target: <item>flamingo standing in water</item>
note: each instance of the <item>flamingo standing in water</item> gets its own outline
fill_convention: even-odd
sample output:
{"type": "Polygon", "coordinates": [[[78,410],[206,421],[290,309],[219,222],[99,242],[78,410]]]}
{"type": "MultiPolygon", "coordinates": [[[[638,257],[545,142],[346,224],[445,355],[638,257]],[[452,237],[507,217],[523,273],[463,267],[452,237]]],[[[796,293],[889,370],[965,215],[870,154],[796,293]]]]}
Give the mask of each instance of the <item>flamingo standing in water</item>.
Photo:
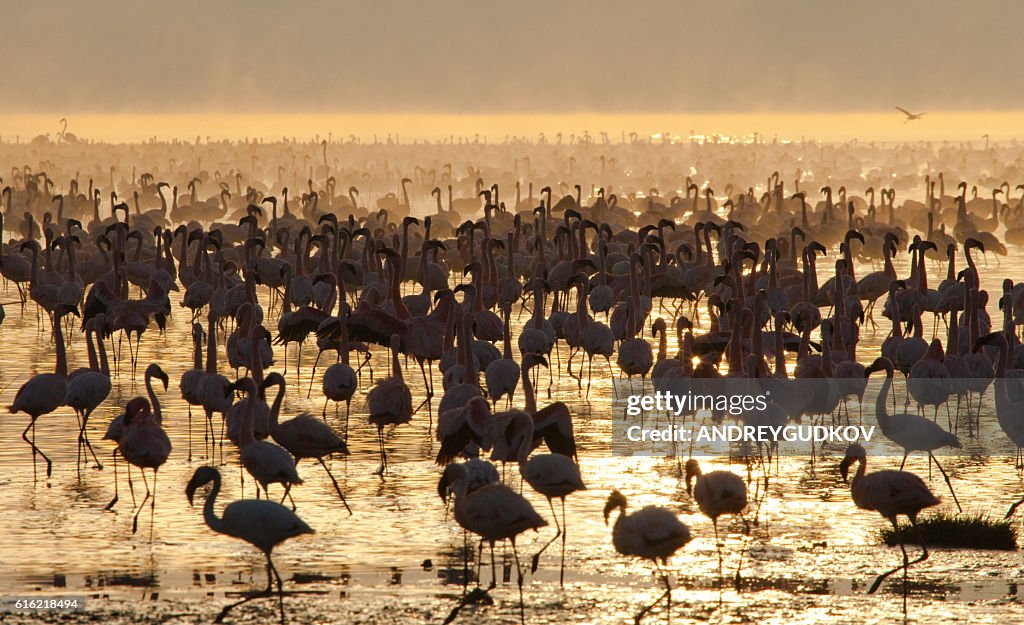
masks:
{"type": "Polygon", "coordinates": [[[147,501],[151,496],[151,524],[150,538],[152,538],[155,507],[157,470],[166,462],[171,450],[171,443],[166,433],[154,416],[149,402],[146,398],[138,397],[128,402],[125,411],[124,425],[125,429],[118,445],[122,455],[128,463],[140,468],[146,490],[146,495],[134,515],[132,530],[134,534],[137,530],[138,518],[147,501]],[[145,468],[153,469],[153,488],[151,492],[145,477],[145,468]]]}
{"type": "Polygon", "coordinates": [[[100,313],[86,323],[86,340],[90,367],[76,371],[69,375],[65,404],[73,408],[79,420],[78,452],[80,459],[83,444],[95,460],[96,468],[102,469],[103,465],[98,459],[88,438],[87,427],[88,421],[93,412],[108,396],[112,387],[108,362],[102,337],[98,340],[99,358],[92,338],[97,334],[96,328],[102,328],[105,321],[105,315],[100,313]]]}
{"type": "Polygon", "coordinates": [[[668,610],[671,611],[671,585],[667,574],[662,568],[675,553],[692,539],[689,527],[680,521],[676,514],[667,508],[655,506],[647,506],[631,514],[627,514],[628,503],[626,497],[617,490],[613,490],[604,508],[604,516],[606,525],[613,510],[619,509],[619,514],[613,527],[612,539],[615,550],[623,555],[640,557],[652,561],[666,588],[665,593],[638,613],[635,618],[635,623],[639,625],[641,618],[663,599],[667,599],[668,610]]]}
{"type": "Polygon", "coordinates": [[[385,448],[383,430],[385,426],[408,423],[412,417],[412,402],[411,393],[408,386],[404,381],[399,360],[400,338],[398,334],[392,334],[391,339],[392,365],[392,376],[379,381],[375,387],[368,392],[367,403],[369,410],[369,424],[377,426],[381,461],[380,474],[384,475],[387,470],[387,460],[385,448]]]}
{"type": "Polygon", "coordinates": [[[40,416],[51,413],[64,404],[68,389],[67,372],[67,357],[61,322],[62,318],[68,314],[79,315],[76,307],[59,304],[53,309],[53,330],[56,354],[56,363],[55,372],[51,374],[39,374],[29,379],[18,391],[13,402],[8,408],[10,413],[24,412],[32,418],[22,434],[22,439],[32,447],[34,469],[36,454],[41,456],[47,463],[46,477],[50,477],[52,473],[52,461],[35,445],[35,424],[40,416]],[[27,437],[30,430],[32,434],[31,440],[27,437]]]}
{"type": "Polygon", "coordinates": [[[947,485],[959,510],[962,510],[947,473],[934,455],[934,451],[943,447],[951,447],[959,449],[961,445],[957,437],[943,429],[936,423],[919,414],[909,413],[890,415],[887,408],[886,398],[890,390],[894,374],[894,367],[891,361],[883,357],[879,357],[865,371],[866,378],[876,371],[886,371],[886,377],[876,399],[876,416],[883,435],[904,449],[903,460],[900,467],[902,471],[910,451],[925,451],[931,461],[935,462],[947,485]]]}
{"type": "MultiPolygon", "coordinates": [[[[112,420],[103,436],[103,440],[111,440],[117,445],[112,452],[114,472],[115,492],[113,497],[104,509],[110,511],[119,499],[117,467],[117,458],[120,453],[120,442],[124,434],[126,425],[126,412],[122,412],[112,420]]],[[[151,405],[153,418],[158,425],[162,425],[162,413],[160,403],[153,389],[152,379],[156,378],[162,380],[165,392],[169,383],[169,378],[159,365],[155,363],[151,363],[144,372],[144,382],[151,405]]],[[[133,506],[135,505],[134,494],[131,478],[129,464],[128,471],[129,488],[132,494],[133,506]]]]}
{"type": "Polygon", "coordinates": [[[469,474],[465,465],[460,463],[453,463],[446,467],[439,482],[438,491],[443,500],[447,500],[448,494],[454,492],[455,497],[454,508],[456,522],[465,529],[479,536],[489,543],[491,552],[492,578],[491,589],[496,585],[496,569],[494,557],[494,546],[497,541],[508,539],[512,546],[517,572],[521,623],[526,621],[522,591],[523,575],[516,546],[516,538],[525,531],[546,526],[547,522],[537,513],[526,499],[504,484],[490,483],[469,492],[469,474]]]}
{"type": "MultiPolygon", "coordinates": [[[[717,518],[725,514],[741,515],[747,504],[747,489],[741,477],[729,471],[719,470],[704,474],[697,460],[692,458],[685,463],[685,474],[687,493],[693,496],[702,512],[712,520],[715,534],[716,547],[719,563],[719,575],[722,576],[722,546],[718,538],[717,518]]],[[[739,571],[737,571],[737,585],[739,582],[739,571]]]]}
{"type": "Polygon", "coordinates": [[[282,422],[278,420],[285,392],[285,377],[277,372],[271,372],[264,382],[264,388],[274,385],[278,385],[278,391],[270,410],[269,418],[271,438],[295,457],[295,465],[304,458],[315,459],[324,468],[343,504],[351,515],[351,511],[339,484],[327,465],[324,459],[334,453],[348,455],[349,451],[345,441],[338,436],[330,426],[308,413],[302,413],[291,419],[282,422]]]}
{"type": "MultiPolygon", "coordinates": [[[[560,585],[564,586],[565,547],[567,534],[567,527],[565,511],[565,498],[572,493],[586,489],[578,466],[572,457],[559,453],[529,455],[534,447],[534,424],[531,413],[518,411],[514,411],[503,432],[504,443],[519,442],[516,455],[521,476],[535,491],[546,497],[557,528],[556,534],[532,557],[531,571],[535,572],[538,566],[540,557],[549,546],[561,536],[562,542],[560,577],[560,585]],[[555,498],[560,499],[562,520],[560,524],[553,504],[555,498]]],[[[540,358],[531,354],[531,358],[540,358]]]]}
{"type": "Polygon", "coordinates": [[[273,501],[248,499],[232,502],[225,507],[221,517],[217,517],[213,507],[221,488],[221,475],[215,467],[203,466],[196,470],[186,488],[186,494],[191,506],[196,491],[212,481],[213,485],[205,500],[203,512],[204,520],[208,527],[216,532],[243,540],[260,549],[266,557],[268,582],[267,588],[262,592],[225,607],[214,622],[221,622],[231,609],[258,597],[271,595],[275,578],[278,588],[281,619],[284,623],[283,584],[280,576],[273,563],[271,554],[274,547],[287,539],[305,534],[313,534],[313,530],[292,511],[286,507],[273,501]]]}
{"type": "Polygon", "coordinates": [[[200,392],[207,371],[203,368],[202,345],[205,333],[201,324],[193,322],[193,368],[183,372],[180,383],[180,392],[187,405],[189,441],[188,448],[188,460],[192,459],[192,436],[191,432],[192,406],[203,406],[203,398],[200,392]]]}
{"type": "Polygon", "coordinates": [[[878,576],[868,591],[869,594],[874,593],[885,578],[903,568],[904,573],[904,602],[906,595],[906,576],[909,566],[923,561],[929,557],[927,547],[917,525],[917,517],[921,510],[941,503],[917,475],[903,470],[884,470],[866,474],[866,450],[856,442],[848,447],[844,458],[840,465],[840,471],[845,482],[850,465],[860,463],[851,483],[851,495],[856,506],[861,509],[876,511],[890,521],[898,537],[904,564],[878,576]],[[919,534],[919,541],[922,548],[922,555],[914,561],[908,561],[908,555],[899,531],[897,519],[899,515],[907,516],[911,524],[919,534]]]}
{"type": "MultiPolygon", "coordinates": [[[[293,458],[286,450],[265,440],[255,440],[253,433],[253,420],[257,395],[257,386],[252,378],[246,377],[235,383],[232,389],[244,392],[249,399],[246,406],[238,439],[241,463],[263,489],[265,495],[269,500],[268,484],[279,483],[286,489],[281,502],[290,497],[290,490],[293,485],[302,484],[303,480],[298,476],[293,458]]],[[[291,507],[295,509],[294,499],[291,507]]]]}

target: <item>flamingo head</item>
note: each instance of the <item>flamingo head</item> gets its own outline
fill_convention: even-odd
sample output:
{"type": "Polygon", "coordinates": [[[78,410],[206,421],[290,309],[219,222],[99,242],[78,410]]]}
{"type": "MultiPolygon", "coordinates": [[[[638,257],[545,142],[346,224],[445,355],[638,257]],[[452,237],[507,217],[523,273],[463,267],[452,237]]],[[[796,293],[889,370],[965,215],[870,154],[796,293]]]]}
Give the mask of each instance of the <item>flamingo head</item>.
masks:
{"type": "Polygon", "coordinates": [[[687,493],[692,496],[692,484],[694,479],[702,474],[698,461],[692,458],[685,463],[685,474],[687,493]]]}
{"type": "Polygon", "coordinates": [[[194,494],[200,488],[213,481],[218,481],[220,477],[218,470],[210,466],[202,466],[196,470],[186,487],[186,495],[190,505],[193,505],[194,494]]]}
{"type": "Polygon", "coordinates": [[[613,490],[608,499],[604,508],[604,519],[607,526],[611,512],[620,507],[624,512],[626,509],[628,504],[625,496],[619,490],[613,490]]]}
{"type": "Polygon", "coordinates": [[[145,372],[145,376],[159,379],[163,382],[164,390],[167,390],[169,383],[169,377],[158,364],[152,363],[147,368],[145,372]]]}
{"type": "Polygon", "coordinates": [[[866,450],[858,443],[852,443],[847,449],[844,458],[839,466],[840,472],[845,483],[847,480],[849,468],[854,462],[858,462],[864,463],[866,459],[866,450]]]}

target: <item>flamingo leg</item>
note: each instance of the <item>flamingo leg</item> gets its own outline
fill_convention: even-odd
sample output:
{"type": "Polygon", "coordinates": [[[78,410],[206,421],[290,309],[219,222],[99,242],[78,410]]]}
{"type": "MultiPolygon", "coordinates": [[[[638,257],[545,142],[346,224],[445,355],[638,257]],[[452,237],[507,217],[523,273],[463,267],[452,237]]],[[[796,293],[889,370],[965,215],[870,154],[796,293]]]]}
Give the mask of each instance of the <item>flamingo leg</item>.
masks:
{"type": "Polygon", "coordinates": [[[523,572],[519,560],[514,535],[510,540],[512,546],[517,574],[517,582],[519,598],[520,620],[521,624],[525,624],[525,612],[523,596],[523,572]]]}
{"type": "Polygon", "coordinates": [[[560,571],[560,587],[564,587],[565,554],[567,531],[567,526],[565,508],[565,498],[561,497],[561,502],[562,522],[560,528],[562,540],[560,571]]]}
{"type": "Polygon", "coordinates": [[[137,531],[137,525],[139,516],[144,508],[147,501],[150,498],[151,494],[148,484],[148,482],[145,477],[145,470],[140,468],[140,473],[142,477],[146,490],[145,496],[141,503],[137,508],[133,519],[132,532],[134,535],[137,531]]]}
{"type": "Polygon", "coordinates": [[[655,562],[655,567],[658,573],[660,573],[663,582],[667,590],[653,602],[645,607],[638,613],[634,619],[635,625],[639,625],[643,617],[655,607],[659,603],[664,599],[667,599],[668,603],[668,610],[671,611],[671,587],[667,573],[663,571],[659,565],[655,562]]]}
{"type": "Polygon", "coordinates": [[[104,510],[111,510],[117,502],[119,498],[118,491],[117,459],[118,449],[115,448],[112,452],[114,475],[115,491],[114,496],[109,503],[105,506],[104,510]]]}
{"type": "Polygon", "coordinates": [[[719,569],[719,581],[720,587],[723,580],[723,564],[722,543],[720,542],[717,525],[717,517],[712,518],[715,538],[719,569]]]}
{"type": "Polygon", "coordinates": [[[381,462],[379,473],[382,476],[386,474],[387,466],[386,452],[384,443],[383,428],[382,426],[378,426],[378,439],[381,462]]]}
{"type": "Polygon", "coordinates": [[[877,591],[883,581],[892,574],[902,569],[905,570],[911,566],[924,561],[929,557],[929,553],[921,531],[915,520],[911,519],[911,524],[917,534],[919,542],[922,548],[922,554],[916,560],[908,561],[902,536],[894,519],[892,522],[894,528],[899,538],[900,546],[903,551],[904,561],[900,566],[880,574],[875,580],[867,592],[871,594],[877,591]]]}
{"type": "Polygon", "coordinates": [[[30,423],[23,432],[22,437],[24,441],[30,444],[33,452],[33,462],[35,462],[36,454],[40,455],[46,461],[47,465],[46,478],[51,477],[52,471],[52,461],[35,444],[35,424],[38,417],[32,417],[30,423]],[[32,434],[31,439],[27,436],[30,430],[32,434]]]}
{"type": "Polygon", "coordinates": [[[154,483],[153,487],[151,503],[150,502],[151,514],[150,537],[151,544],[153,540],[154,523],[155,519],[155,507],[157,483],[157,477],[158,469],[154,467],[154,483]]]}
{"type": "Polygon", "coordinates": [[[86,447],[92,456],[95,463],[96,468],[102,470],[103,466],[99,460],[89,440],[86,428],[88,419],[91,416],[92,410],[87,411],[89,412],[83,413],[81,422],[80,435],[80,444],[84,442],[86,447]]]}
{"type": "Polygon", "coordinates": [[[929,452],[930,459],[934,461],[936,465],[943,477],[947,485],[958,508],[958,512],[962,512],[962,508],[959,502],[950,480],[945,470],[931,452],[929,452]]]}
{"type": "Polygon", "coordinates": [[[129,488],[132,499],[132,505],[133,511],[137,505],[133,484],[131,476],[131,464],[126,462],[127,472],[127,477],[129,484],[129,488]]]}
{"type": "Polygon", "coordinates": [[[273,563],[269,552],[265,552],[267,560],[267,576],[268,580],[267,587],[262,591],[253,593],[241,600],[224,607],[214,621],[214,623],[221,623],[231,610],[255,599],[271,596],[273,593],[273,584],[276,577],[278,583],[282,623],[284,622],[283,603],[283,585],[280,577],[273,563]]]}
{"type": "Polygon", "coordinates": [[[309,386],[307,392],[307,398],[311,397],[311,391],[313,384],[315,376],[317,366],[320,358],[323,352],[322,350],[318,350],[318,353],[313,366],[309,386]]]}
{"type": "Polygon", "coordinates": [[[535,573],[539,565],[539,558],[550,545],[562,535],[562,530],[557,515],[553,506],[553,502],[552,498],[548,497],[549,507],[556,525],[556,534],[544,544],[542,548],[532,557],[531,565],[530,569],[531,573],[535,573]]]}
{"type": "Polygon", "coordinates": [[[488,591],[496,587],[497,583],[496,576],[496,568],[494,550],[494,541],[490,541],[491,564],[492,574],[492,579],[491,583],[487,589],[488,591]]]}
{"type": "Polygon", "coordinates": [[[322,457],[317,459],[330,478],[335,489],[347,511],[352,515],[352,512],[337,481],[322,457]]]}

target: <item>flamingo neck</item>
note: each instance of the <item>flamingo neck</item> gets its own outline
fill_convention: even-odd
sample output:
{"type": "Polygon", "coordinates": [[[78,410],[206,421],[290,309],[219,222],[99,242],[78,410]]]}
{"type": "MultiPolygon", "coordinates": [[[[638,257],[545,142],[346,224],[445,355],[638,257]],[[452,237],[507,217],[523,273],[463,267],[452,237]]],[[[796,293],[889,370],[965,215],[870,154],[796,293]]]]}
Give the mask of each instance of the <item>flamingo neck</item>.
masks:
{"type": "Polygon", "coordinates": [[[67,377],[67,358],[61,322],[62,317],[56,316],[54,318],[53,328],[56,346],[56,366],[55,371],[56,375],[63,377],[67,377]]]}
{"type": "Polygon", "coordinates": [[[218,473],[214,478],[212,488],[204,503],[204,508],[203,512],[204,520],[208,526],[214,531],[220,533],[224,533],[222,527],[222,518],[218,517],[214,510],[214,504],[216,499],[219,494],[221,487],[221,479],[218,473]]]}
{"type": "MultiPolygon", "coordinates": [[[[886,401],[892,384],[894,372],[890,369],[886,369],[886,377],[876,399],[876,415],[878,422],[884,433],[891,428],[892,422],[891,416],[887,410],[887,405],[886,401]]],[[[860,469],[863,469],[863,462],[860,469]]]]}
{"type": "Polygon", "coordinates": [[[530,376],[530,372],[532,366],[528,367],[525,367],[522,373],[523,388],[525,396],[525,412],[533,416],[537,411],[535,391],[530,376]]]}
{"type": "Polygon", "coordinates": [[[276,431],[279,427],[279,415],[285,392],[285,386],[283,381],[278,383],[278,390],[270,410],[269,417],[270,426],[272,432],[276,431]]]}
{"type": "Polygon", "coordinates": [[[145,385],[148,397],[152,406],[152,414],[157,424],[162,424],[162,413],[159,401],[152,386],[152,380],[151,376],[147,375],[145,377],[145,385]]]}
{"type": "Polygon", "coordinates": [[[206,370],[208,374],[215,374],[217,370],[217,358],[216,351],[217,347],[216,332],[216,324],[214,316],[211,314],[209,318],[208,343],[206,370]]]}
{"type": "Polygon", "coordinates": [[[246,403],[239,434],[239,448],[243,448],[254,443],[255,441],[253,429],[254,425],[254,418],[255,404],[258,399],[256,391],[255,384],[247,384],[246,399],[246,403]]]}
{"type": "Polygon", "coordinates": [[[93,342],[94,331],[90,328],[86,330],[87,353],[88,353],[89,368],[94,371],[98,371],[99,369],[95,348],[93,342]]]}

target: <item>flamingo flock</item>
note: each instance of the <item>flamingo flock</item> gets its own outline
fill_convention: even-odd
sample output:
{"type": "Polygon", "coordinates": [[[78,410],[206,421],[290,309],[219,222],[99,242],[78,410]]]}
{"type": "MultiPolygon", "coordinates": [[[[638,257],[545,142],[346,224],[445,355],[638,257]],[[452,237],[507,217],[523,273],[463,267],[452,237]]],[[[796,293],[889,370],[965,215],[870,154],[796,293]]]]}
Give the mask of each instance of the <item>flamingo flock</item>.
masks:
{"type": "MultiPolygon", "coordinates": [[[[283,620],[283,584],[270,555],[275,545],[313,530],[300,518],[308,459],[321,465],[347,514],[359,515],[361,492],[344,492],[333,458],[374,455],[380,480],[392,479],[397,463],[389,442],[397,428],[426,427],[443,500],[453,499],[454,523],[490,545],[495,588],[495,543],[508,540],[515,560],[520,620],[525,620],[524,581],[549,546],[561,538],[559,584],[564,585],[568,528],[565,499],[596,485],[579,464],[587,427],[575,413],[576,401],[551,400],[553,387],[594,405],[612,376],[646,388],[679,390],[697,378],[741,378],[774,394],[767,411],[739,417],[746,422],[851,421],[850,399],[862,406],[869,376],[886,374],[873,411],[883,437],[904,455],[900,468],[866,473],[867,452],[857,444],[847,449],[840,470],[858,464],[850,489],[854,506],[916,524],[921,510],[940,504],[922,479],[903,469],[909,454],[922,451],[939,470],[958,509],[953,477],[934,454],[980,432],[985,393],[993,392],[996,422],[1017,450],[1017,469],[1024,469],[1024,351],[1017,331],[1024,322],[1024,283],[1006,277],[998,294],[986,291],[976,255],[1006,256],[1011,233],[1024,229],[1024,207],[1002,180],[963,181],[947,196],[947,171],[880,179],[861,196],[852,191],[863,177],[838,168],[826,178],[799,171],[789,189],[779,173],[741,185],[742,173],[754,168],[723,150],[708,152],[708,173],[627,175],[624,163],[651,145],[598,143],[587,138],[547,143],[526,171],[504,171],[503,155],[532,148],[529,142],[509,143],[504,151],[467,143],[463,153],[473,155],[464,178],[417,147],[401,153],[402,161],[358,168],[348,159],[372,146],[324,141],[287,144],[288,162],[262,144],[209,145],[210,159],[158,161],[150,146],[141,151],[136,168],[113,167],[84,181],[61,146],[36,141],[31,149],[56,151],[44,169],[16,165],[3,187],[1,274],[19,310],[55,348],[54,371],[34,375],[20,386],[8,410],[29,417],[21,436],[53,480],[53,461],[35,441],[36,424],[74,412],[79,472],[104,469],[92,443],[99,427],[114,446],[114,508],[118,503],[118,461],[125,462],[134,506],[132,532],[147,501],[153,533],[157,473],[171,459],[200,463],[186,489],[188,500],[209,484],[202,516],[210,529],[255,545],[266,556],[269,595],[276,580],[283,620]],[[134,381],[143,344],[177,317],[189,320],[191,341],[162,357],[187,364],[176,388],[157,362],[144,367],[145,394],[114,405],[110,390],[122,380],[134,381]],[[257,494],[214,512],[223,477],[233,464],[257,494]],[[527,567],[520,564],[519,536],[556,526],[527,567]],[[376,433],[376,449],[356,448],[349,437],[352,414],[376,433]],[[285,394],[311,397],[317,388],[316,411],[283,416],[285,394]],[[163,413],[153,380],[187,404],[187,415],[163,413]],[[67,347],[84,335],[88,365],[70,371],[67,347]],[[164,425],[187,419],[187,451],[173,447],[164,425]],[[548,501],[548,520],[521,493],[527,487],[548,501]],[[136,504],[131,466],[142,475],[146,495],[136,504]],[[880,340],[878,353],[857,352],[868,333],[880,340]],[[945,279],[936,284],[927,264],[945,264],[945,279]],[[901,411],[894,384],[897,374],[907,382],[901,411]],[[923,185],[925,201],[895,194],[923,185]],[[710,188],[728,179],[723,195],[710,188]],[[586,198],[582,181],[596,180],[586,198]]],[[[614,489],[603,511],[616,552],[653,562],[666,593],[636,616],[637,622],[662,600],[672,609],[668,561],[697,534],[671,506],[649,506],[629,513],[626,495],[614,489]]],[[[722,576],[721,516],[747,517],[749,479],[723,469],[705,473],[692,457],[678,479],[711,524],[722,576]]],[[[828,158],[851,155],[835,147],[828,158]]]]}

